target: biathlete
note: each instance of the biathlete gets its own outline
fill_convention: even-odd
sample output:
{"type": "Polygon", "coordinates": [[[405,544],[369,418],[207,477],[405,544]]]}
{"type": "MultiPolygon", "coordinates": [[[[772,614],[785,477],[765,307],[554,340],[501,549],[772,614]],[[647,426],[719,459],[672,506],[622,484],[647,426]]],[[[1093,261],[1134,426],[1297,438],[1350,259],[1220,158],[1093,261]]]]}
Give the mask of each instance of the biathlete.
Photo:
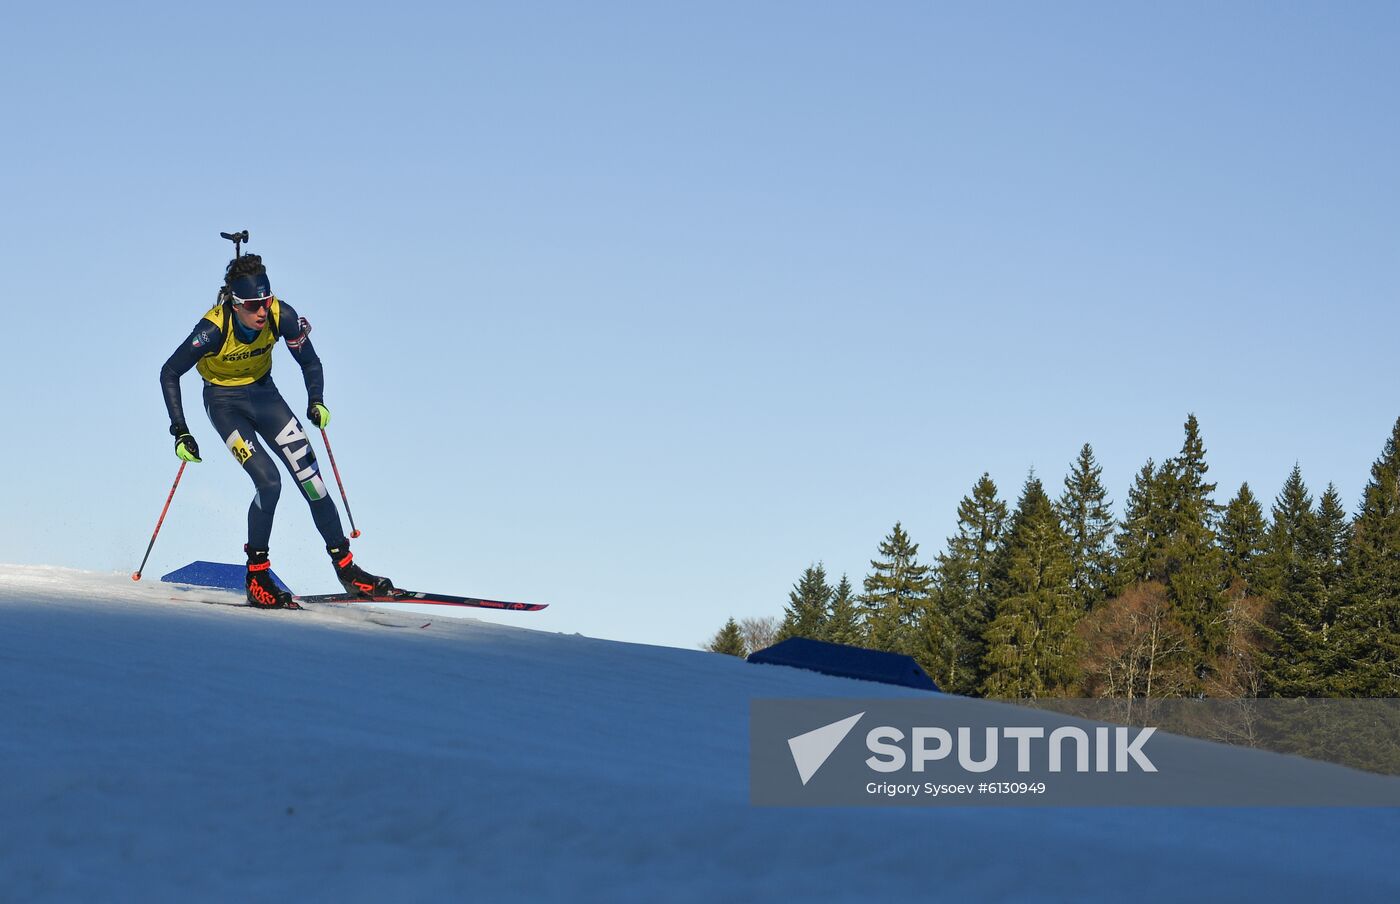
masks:
{"type": "Polygon", "coordinates": [[[302,369],[308,400],[307,417],[316,428],[326,427],[331,415],[323,401],[323,367],[309,339],[310,325],[289,305],[274,296],[261,257],[245,253],[229,262],[217,305],[208,311],[162,367],[160,378],[178,458],[188,462],[200,462],[199,447],[187,427],[182,405],[180,377],[194,366],[202,378],[205,411],[219,436],[253,481],[256,491],[248,512],[246,593],[249,604],[262,608],[300,608],[290,594],[275,584],[270,577],[269,540],[282,482],[274,458],[281,459],[307,503],[332,560],[337,578],[347,592],[368,596],[392,592],[392,581],[366,572],[354,560],[336,508],[325,487],[308,437],[271,378],[272,349],[281,338],[302,369]]]}

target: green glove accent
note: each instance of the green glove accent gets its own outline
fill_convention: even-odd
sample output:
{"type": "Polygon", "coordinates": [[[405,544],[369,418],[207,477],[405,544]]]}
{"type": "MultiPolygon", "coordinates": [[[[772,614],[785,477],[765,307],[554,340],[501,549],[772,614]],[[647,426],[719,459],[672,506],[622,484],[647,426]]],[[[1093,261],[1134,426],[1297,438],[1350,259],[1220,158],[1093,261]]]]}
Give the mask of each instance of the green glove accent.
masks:
{"type": "Polygon", "coordinates": [[[310,404],[308,408],[307,415],[313,425],[320,429],[324,429],[328,426],[331,416],[329,409],[322,403],[318,401],[310,404]]]}
{"type": "Polygon", "coordinates": [[[197,463],[203,461],[200,457],[197,443],[190,434],[186,433],[177,437],[175,447],[176,454],[183,461],[197,463]]]}

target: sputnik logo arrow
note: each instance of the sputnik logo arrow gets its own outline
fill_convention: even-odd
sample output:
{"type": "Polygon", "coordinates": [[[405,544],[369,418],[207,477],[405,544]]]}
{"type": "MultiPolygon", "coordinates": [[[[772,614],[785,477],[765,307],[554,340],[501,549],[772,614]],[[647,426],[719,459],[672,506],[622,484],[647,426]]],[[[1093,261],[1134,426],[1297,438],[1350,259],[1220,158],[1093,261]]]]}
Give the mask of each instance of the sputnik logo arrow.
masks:
{"type": "Polygon", "coordinates": [[[813,775],[818,771],[865,713],[861,712],[845,719],[827,725],[789,739],[788,745],[804,787],[813,775]]]}

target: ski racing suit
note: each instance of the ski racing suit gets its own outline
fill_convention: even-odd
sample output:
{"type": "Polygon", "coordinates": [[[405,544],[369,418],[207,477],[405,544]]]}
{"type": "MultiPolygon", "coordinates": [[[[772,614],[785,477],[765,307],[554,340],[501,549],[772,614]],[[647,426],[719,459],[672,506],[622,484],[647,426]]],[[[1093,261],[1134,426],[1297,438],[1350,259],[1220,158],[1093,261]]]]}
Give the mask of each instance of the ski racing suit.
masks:
{"type": "Polygon", "coordinates": [[[248,512],[248,548],[262,551],[268,549],[275,510],[281,492],[281,480],[274,457],[281,459],[310,508],[313,520],[328,547],[345,547],[347,542],[337,510],[320,475],[316,456],[301,424],[283,398],[271,377],[272,349],[282,338],[302,370],[309,401],[319,402],[323,395],[323,367],[309,339],[310,326],[290,305],[275,298],[270,303],[266,326],[256,333],[239,322],[227,301],[208,311],[161,368],[160,380],[171,423],[185,426],[179,378],[194,366],[203,378],[203,398],[206,414],[227,447],[252,480],[256,491],[248,512]]]}

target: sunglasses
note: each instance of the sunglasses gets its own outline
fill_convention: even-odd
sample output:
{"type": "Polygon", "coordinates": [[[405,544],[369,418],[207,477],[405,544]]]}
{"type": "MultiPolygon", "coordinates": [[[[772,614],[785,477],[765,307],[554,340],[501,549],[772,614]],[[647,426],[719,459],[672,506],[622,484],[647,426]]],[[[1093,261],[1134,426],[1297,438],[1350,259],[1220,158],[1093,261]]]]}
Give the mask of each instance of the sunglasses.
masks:
{"type": "Polygon", "coordinates": [[[272,300],[274,300],[273,295],[268,295],[254,298],[246,299],[241,298],[235,295],[231,296],[234,305],[242,308],[249,313],[255,313],[265,307],[269,307],[272,300]]]}

